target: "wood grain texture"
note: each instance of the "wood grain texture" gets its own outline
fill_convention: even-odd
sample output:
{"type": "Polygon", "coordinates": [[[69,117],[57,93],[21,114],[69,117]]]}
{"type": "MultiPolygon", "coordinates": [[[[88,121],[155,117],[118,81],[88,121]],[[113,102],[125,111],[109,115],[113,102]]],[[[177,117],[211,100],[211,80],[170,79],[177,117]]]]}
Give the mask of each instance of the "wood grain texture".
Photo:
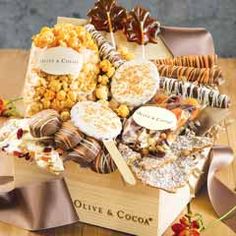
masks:
{"type": "MultiPolygon", "coordinates": [[[[7,224],[0,223],[0,236],[63,236],[103,236],[108,236],[115,235],[113,236],[126,235],[125,234],[101,228],[85,224],[79,223],[72,225],[55,229],[43,231],[35,233],[26,231],[7,224]]],[[[236,79],[234,78],[236,70],[236,59],[220,59],[219,62],[223,69],[226,78],[226,82],[222,88],[222,92],[223,91],[231,96],[233,102],[231,110],[232,114],[231,118],[225,121],[225,131],[221,133],[217,143],[224,144],[229,144],[233,149],[236,153],[236,145],[235,141],[236,135],[236,111],[234,101],[236,101],[236,92],[235,94],[236,86],[236,79]]],[[[198,212],[202,214],[205,222],[208,223],[214,219],[216,219],[216,215],[213,210],[209,201],[205,187],[196,198],[193,202],[192,206],[194,212],[198,212]]],[[[219,236],[217,235],[231,236],[235,235],[225,224],[219,223],[215,228],[210,229],[203,234],[207,236],[214,235],[219,236]]],[[[7,56],[6,50],[2,54],[0,51],[0,63],[2,59],[3,61],[2,55],[7,56]]],[[[171,231],[169,228],[164,235],[167,236],[172,235],[171,231]]],[[[3,78],[0,77],[1,82],[3,78]]],[[[24,56],[25,59],[25,53],[24,56]]]]}

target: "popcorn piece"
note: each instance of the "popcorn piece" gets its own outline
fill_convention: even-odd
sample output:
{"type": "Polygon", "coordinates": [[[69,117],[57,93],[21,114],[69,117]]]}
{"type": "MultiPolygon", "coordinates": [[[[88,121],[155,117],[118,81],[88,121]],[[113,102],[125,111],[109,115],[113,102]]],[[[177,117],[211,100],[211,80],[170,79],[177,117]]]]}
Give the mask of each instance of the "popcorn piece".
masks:
{"type": "Polygon", "coordinates": [[[104,60],[100,62],[100,67],[103,72],[108,72],[108,71],[110,67],[111,69],[112,65],[108,60],[104,60]]]}
{"type": "Polygon", "coordinates": [[[129,109],[128,106],[124,105],[120,105],[115,111],[116,111],[117,115],[123,118],[124,118],[128,117],[129,113],[129,109]]]}
{"type": "Polygon", "coordinates": [[[48,109],[49,108],[51,104],[50,100],[46,99],[43,99],[42,101],[43,107],[44,109],[48,109]]]}
{"type": "Polygon", "coordinates": [[[108,98],[108,88],[105,86],[102,85],[98,87],[95,92],[96,93],[96,97],[99,99],[107,100],[108,98]]]}
{"type": "Polygon", "coordinates": [[[117,109],[119,106],[119,104],[116,100],[112,99],[109,101],[109,107],[113,110],[117,109]]]}
{"type": "Polygon", "coordinates": [[[62,90],[58,92],[57,95],[57,99],[60,100],[64,100],[66,97],[66,92],[62,90]]]}
{"type": "Polygon", "coordinates": [[[53,100],[55,98],[56,94],[54,91],[47,89],[44,96],[46,98],[49,100],[53,100]]]}
{"type": "Polygon", "coordinates": [[[70,119],[70,113],[67,111],[63,111],[60,116],[61,116],[62,121],[66,121],[70,119]]]}
{"type": "Polygon", "coordinates": [[[56,80],[52,80],[49,84],[49,88],[54,91],[57,92],[59,92],[61,90],[62,84],[61,85],[60,81],[56,80]]]}
{"type": "Polygon", "coordinates": [[[75,92],[71,91],[69,91],[67,95],[70,100],[74,102],[77,100],[77,96],[75,92]]]}
{"type": "Polygon", "coordinates": [[[112,67],[110,68],[109,68],[107,72],[107,76],[110,78],[114,75],[115,71],[115,69],[116,68],[112,67]]]}
{"type": "Polygon", "coordinates": [[[98,78],[98,82],[103,85],[107,85],[109,81],[109,77],[106,75],[100,75],[98,78]]]}

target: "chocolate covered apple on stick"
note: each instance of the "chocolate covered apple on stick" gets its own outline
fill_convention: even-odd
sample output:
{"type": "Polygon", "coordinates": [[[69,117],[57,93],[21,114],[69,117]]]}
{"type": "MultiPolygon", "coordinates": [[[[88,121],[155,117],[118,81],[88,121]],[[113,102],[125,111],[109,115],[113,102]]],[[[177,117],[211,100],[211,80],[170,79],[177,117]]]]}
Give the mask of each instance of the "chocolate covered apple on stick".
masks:
{"type": "Polygon", "coordinates": [[[155,20],[150,16],[150,12],[142,7],[136,6],[135,8],[130,11],[127,15],[127,18],[125,24],[124,31],[128,41],[131,42],[135,42],[141,45],[142,49],[142,54],[143,60],[145,57],[145,45],[150,42],[151,43],[157,43],[157,36],[160,31],[160,23],[156,20],[155,20]]]}
{"type": "Polygon", "coordinates": [[[121,30],[123,29],[123,25],[126,18],[126,11],[124,7],[118,6],[116,0],[98,0],[93,8],[89,10],[88,15],[90,18],[90,23],[94,25],[97,30],[103,31],[110,32],[111,39],[113,48],[116,49],[116,45],[115,41],[114,34],[117,30],[121,30]]]}

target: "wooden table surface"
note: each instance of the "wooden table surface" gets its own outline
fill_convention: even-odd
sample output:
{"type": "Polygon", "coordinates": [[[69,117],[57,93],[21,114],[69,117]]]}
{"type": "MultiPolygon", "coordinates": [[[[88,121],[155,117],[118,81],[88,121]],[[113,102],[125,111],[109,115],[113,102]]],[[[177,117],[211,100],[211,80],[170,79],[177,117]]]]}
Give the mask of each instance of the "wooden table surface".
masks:
{"type": "MultiPolygon", "coordinates": [[[[109,236],[114,235],[112,236],[126,235],[126,234],[105,229],[90,225],[80,223],[51,230],[47,230],[39,232],[30,232],[15,227],[11,225],[0,223],[0,236],[109,236]]],[[[231,118],[226,120],[225,123],[226,130],[221,133],[217,143],[222,144],[230,145],[236,154],[236,108],[234,103],[236,100],[236,59],[219,59],[219,63],[223,70],[227,82],[223,85],[221,90],[225,93],[231,96],[233,103],[231,108],[232,112],[231,118]]],[[[202,190],[196,197],[192,202],[192,208],[193,212],[197,212],[202,214],[205,223],[208,223],[217,218],[208,198],[206,188],[203,188],[202,190]]],[[[233,231],[228,228],[224,223],[219,223],[213,228],[211,228],[203,233],[202,235],[211,236],[231,236],[236,235],[233,231]]],[[[4,58],[2,57],[7,55],[6,51],[2,53],[0,49],[0,68],[4,58]]],[[[20,54],[26,59],[25,53],[18,50],[16,55],[20,54]]],[[[164,235],[168,236],[172,235],[171,231],[169,228],[164,235]]],[[[3,79],[0,75],[0,77],[1,83],[3,79]]],[[[2,93],[1,96],[5,96],[2,93]]]]}

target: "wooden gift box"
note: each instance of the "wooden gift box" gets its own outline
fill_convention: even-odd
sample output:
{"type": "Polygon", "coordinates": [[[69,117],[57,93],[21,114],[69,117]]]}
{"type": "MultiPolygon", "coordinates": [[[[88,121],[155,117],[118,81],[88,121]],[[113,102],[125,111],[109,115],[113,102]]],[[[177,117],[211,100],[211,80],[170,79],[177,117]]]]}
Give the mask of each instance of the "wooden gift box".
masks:
{"type": "MultiPolygon", "coordinates": [[[[131,234],[146,236],[162,235],[170,225],[183,210],[191,199],[193,193],[197,192],[198,188],[203,183],[204,176],[198,179],[194,176],[190,177],[190,184],[180,189],[175,193],[168,193],[162,190],[147,186],[139,182],[136,186],[129,186],[124,183],[118,171],[111,174],[100,175],[88,169],[84,169],[72,162],[67,162],[64,175],[75,207],[82,222],[120,231],[131,234]]],[[[15,169],[16,183],[20,185],[56,177],[33,165],[29,165],[26,161],[13,158],[15,169]]],[[[160,39],[158,44],[148,44],[146,47],[146,54],[147,58],[156,58],[171,57],[172,55],[160,39]]],[[[140,47],[133,43],[128,43],[122,34],[118,33],[116,36],[117,42],[127,47],[137,55],[141,54],[140,47]]],[[[71,22],[75,24],[81,24],[82,20],[66,18],[59,18],[58,22],[71,22]]],[[[208,160],[200,162],[198,168],[206,173],[208,165],[208,160]]],[[[20,87],[13,87],[14,94],[6,94],[12,96],[19,94],[20,87]]]]}

